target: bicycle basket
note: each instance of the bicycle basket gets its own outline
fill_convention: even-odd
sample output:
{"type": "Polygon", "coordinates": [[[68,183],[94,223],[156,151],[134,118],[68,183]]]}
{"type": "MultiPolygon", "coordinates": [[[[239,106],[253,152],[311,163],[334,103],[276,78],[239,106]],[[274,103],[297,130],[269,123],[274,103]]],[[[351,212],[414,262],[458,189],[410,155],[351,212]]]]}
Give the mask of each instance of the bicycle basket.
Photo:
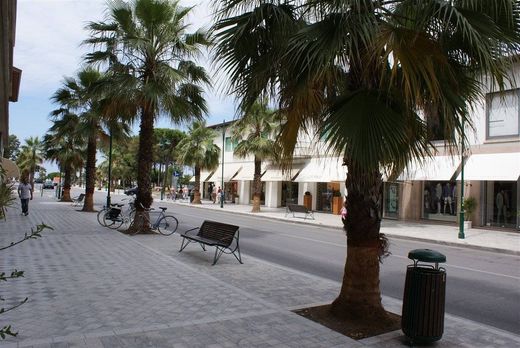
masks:
{"type": "Polygon", "coordinates": [[[114,219],[118,218],[121,212],[121,209],[117,208],[111,208],[107,214],[107,218],[110,219],[114,219]]]}

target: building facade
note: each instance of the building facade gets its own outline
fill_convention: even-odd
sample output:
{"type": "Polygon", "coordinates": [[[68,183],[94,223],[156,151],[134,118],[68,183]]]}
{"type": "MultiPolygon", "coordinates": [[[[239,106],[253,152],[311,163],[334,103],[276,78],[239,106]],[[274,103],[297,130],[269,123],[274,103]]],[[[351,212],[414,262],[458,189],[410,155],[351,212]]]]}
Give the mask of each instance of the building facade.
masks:
{"type": "MultiPolygon", "coordinates": [[[[383,189],[382,217],[392,219],[419,221],[439,221],[456,225],[459,221],[462,179],[464,175],[464,198],[473,197],[476,202],[476,209],[469,217],[475,227],[491,226],[512,230],[520,230],[520,193],[518,189],[520,172],[520,88],[512,84],[504,91],[498,92],[489,87],[485,94],[485,98],[475,105],[471,105],[474,129],[466,129],[469,145],[463,156],[444,144],[442,140],[435,142],[437,156],[418,162],[411,163],[395,182],[385,181],[383,189]],[[464,173],[462,162],[464,158],[464,173]]],[[[320,139],[312,139],[306,135],[302,135],[295,150],[292,171],[283,171],[273,163],[267,162],[262,164],[262,192],[261,203],[267,207],[280,207],[290,203],[302,204],[310,200],[312,210],[323,212],[338,213],[344,196],[347,168],[342,165],[342,159],[326,155],[320,139]]],[[[231,203],[252,204],[252,184],[254,169],[253,158],[238,159],[233,153],[235,145],[231,139],[232,122],[227,123],[211,126],[216,132],[214,143],[224,150],[223,160],[216,171],[203,171],[201,177],[203,197],[210,198],[211,189],[224,185],[226,201],[231,203]]],[[[512,72],[518,82],[520,76],[520,66],[512,72]]]]}
{"type": "Polygon", "coordinates": [[[7,146],[9,131],[9,102],[17,102],[21,75],[21,70],[13,66],[13,55],[15,42],[16,16],[17,0],[2,0],[0,3],[0,155],[3,155],[3,149],[7,146]]]}

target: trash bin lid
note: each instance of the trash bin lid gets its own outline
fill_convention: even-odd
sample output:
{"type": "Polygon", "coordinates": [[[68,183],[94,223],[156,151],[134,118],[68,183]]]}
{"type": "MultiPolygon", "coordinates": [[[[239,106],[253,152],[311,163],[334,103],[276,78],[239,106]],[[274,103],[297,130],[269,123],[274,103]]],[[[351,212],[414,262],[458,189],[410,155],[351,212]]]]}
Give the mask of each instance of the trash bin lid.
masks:
{"type": "Polygon", "coordinates": [[[446,256],[443,254],[439,252],[429,249],[417,249],[410,251],[408,254],[408,258],[413,260],[417,260],[422,262],[441,263],[446,262],[446,256]]]}

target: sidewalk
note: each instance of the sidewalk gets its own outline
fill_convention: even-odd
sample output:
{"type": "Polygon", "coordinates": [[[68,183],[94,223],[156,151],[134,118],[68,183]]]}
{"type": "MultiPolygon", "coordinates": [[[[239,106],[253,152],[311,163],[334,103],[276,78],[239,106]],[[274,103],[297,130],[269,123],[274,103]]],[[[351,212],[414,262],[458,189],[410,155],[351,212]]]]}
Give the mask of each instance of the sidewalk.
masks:
{"type": "MultiPolygon", "coordinates": [[[[420,223],[383,219],[381,231],[390,237],[418,240],[422,240],[442,244],[467,247],[485,250],[501,252],[516,255],[520,255],[520,232],[495,230],[490,228],[474,228],[465,230],[465,239],[458,239],[459,230],[457,226],[424,221],[420,223]]],[[[269,218],[300,223],[321,225],[325,226],[342,228],[341,218],[337,215],[315,212],[314,215],[315,219],[304,219],[302,214],[297,214],[294,218],[291,213],[286,217],[285,208],[267,208],[262,206],[260,212],[253,215],[260,215],[269,218]]],[[[241,214],[251,214],[251,205],[225,204],[222,209],[219,204],[213,204],[211,201],[203,200],[202,205],[189,205],[192,207],[198,208],[230,211],[241,214]]],[[[162,202],[187,205],[187,202],[180,200],[174,202],[166,200],[162,202]]],[[[156,203],[161,202],[158,197],[154,197],[156,203]]]]}
{"type": "MultiPolygon", "coordinates": [[[[140,235],[132,237],[101,227],[96,220],[96,214],[79,212],[69,204],[57,202],[51,197],[37,197],[30,203],[30,216],[20,216],[18,209],[9,209],[6,222],[0,222],[0,246],[18,239],[34,225],[43,222],[54,227],[54,231],[46,231],[41,239],[28,241],[0,253],[1,272],[17,268],[25,271],[25,278],[2,282],[1,295],[8,300],[2,306],[13,304],[27,296],[30,300],[20,307],[0,315],[1,325],[11,324],[20,335],[0,342],[0,347],[32,347],[37,348],[60,347],[189,347],[402,347],[404,338],[400,331],[358,341],[351,339],[295,314],[291,310],[329,303],[337,296],[341,284],[299,272],[243,255],[244,265],[239,265],[233,257],[222,257],[217,266],[210,266],[212,252],[204,253],[195,248],[179,253],[180,239],[177,235],[169,236],[140,235]]],[[[435,347],[520,347],[520,336],[446,314],[444,337],[435,347]]],[[[385,308],[396,313],[401,312],[401,301],[383,297],[385,308]]]]}

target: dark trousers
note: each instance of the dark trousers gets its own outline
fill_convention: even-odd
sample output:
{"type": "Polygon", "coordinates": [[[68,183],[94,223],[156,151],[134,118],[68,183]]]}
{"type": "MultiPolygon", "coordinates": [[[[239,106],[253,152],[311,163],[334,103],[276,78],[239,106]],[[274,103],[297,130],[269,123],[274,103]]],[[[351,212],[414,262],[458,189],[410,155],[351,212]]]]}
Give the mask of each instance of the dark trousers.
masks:
{"type": "Polygon", "coordinates": [[[22,214],[23,213],[25,214],[28,213],[29,199],[21,199],[22,214]]]}

